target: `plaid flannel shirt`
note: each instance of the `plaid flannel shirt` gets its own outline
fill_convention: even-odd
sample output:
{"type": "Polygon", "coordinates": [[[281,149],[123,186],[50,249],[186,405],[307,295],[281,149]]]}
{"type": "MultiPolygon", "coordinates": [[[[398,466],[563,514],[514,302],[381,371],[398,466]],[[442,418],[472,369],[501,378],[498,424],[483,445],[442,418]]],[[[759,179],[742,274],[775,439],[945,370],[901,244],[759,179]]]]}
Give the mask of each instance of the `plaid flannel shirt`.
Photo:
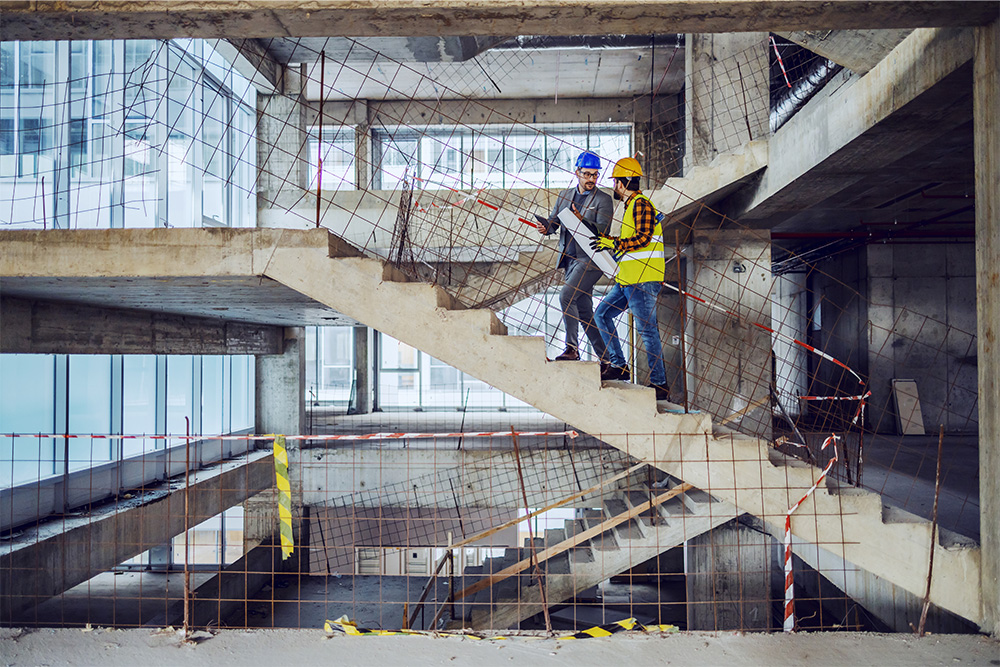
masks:
{"type": "MultiPolygon", "coordinates": [[[[635,225],[635,234],[629,238],[623,239],[619,237],[615,239],[615,252],[626,252],[643,248],[651,242],[653,233],[656,223],[655,210],[648,200],[643,198],[636,202],[633,212],[633,218],[635,225]]],[[[625,209],[636,196],[634,192],[626,202],[625,209]]]]}

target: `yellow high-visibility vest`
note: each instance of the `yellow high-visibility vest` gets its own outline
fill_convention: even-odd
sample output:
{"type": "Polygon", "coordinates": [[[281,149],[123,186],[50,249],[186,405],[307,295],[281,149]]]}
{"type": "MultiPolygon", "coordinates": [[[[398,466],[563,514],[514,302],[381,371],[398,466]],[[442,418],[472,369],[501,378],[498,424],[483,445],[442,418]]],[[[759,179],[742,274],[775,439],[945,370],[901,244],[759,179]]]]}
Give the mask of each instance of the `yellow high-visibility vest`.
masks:
{"type": "MultiPolygon", "coordinates": [[[[616,282],[623,285],[630,285],[646,282],[660,282],[664,281],[665,266],[663,237],[661,225],[658,218],[655,223],[651,241],[644,247],[624,253],[619,260],[616,282]]],[[[622,228],[621,239],[626,239],[636,235],[636,228],[633,214],[636,201],[640,198],[649,201],[644,194],[636,194],[629,203],[625,210],[622,228]]]]}

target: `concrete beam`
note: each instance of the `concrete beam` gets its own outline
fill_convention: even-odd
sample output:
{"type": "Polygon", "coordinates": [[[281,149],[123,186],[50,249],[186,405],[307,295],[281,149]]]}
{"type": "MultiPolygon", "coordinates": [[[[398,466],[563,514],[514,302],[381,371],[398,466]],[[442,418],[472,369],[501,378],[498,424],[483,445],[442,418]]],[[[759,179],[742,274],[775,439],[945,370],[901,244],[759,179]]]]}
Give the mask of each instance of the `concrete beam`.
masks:
{"type": "Polygon", "coordinates": [[[130,501],[117,501],[79,517],[63,517],[30,530],[0,545],[0,606],[0,620],[5,620],[28,606],[58,594],[151,548],[164,543],[185,530],[241,502],[274,484],[273,462],[269,451],[260,451],[212,468],[191,473],[190,486],[184,488],[184,477],[176,477],[156,491],[149,491],[130,501]]]}
{"type": "Polygon", "coordinates": [[[881,168],[906,156],[967,119],[953,109],[967,98],[968,82],[960,68],[973,57],[972,30],[935,29],[915,31],[864,77],[837,87],[829,86],[830,93],[821,92],[773,135],[770,141],[768,167],[757,187],[741,203],[735,203],[725,212],[745,225],[767,224],[773,216],[797,213],[865,180],[881,168]],[[918,109],[903,108],[934,88],[934,101],[918,109]],[[885,123],[891,116],[894,122],[885,123]]]}
{"type": "Polygon", "coordinates": [[[777,33],[785,38],[859,74],[864,74],[880,62],[909,34],[910,30],[904,28],[892,30],[876,29],[865,30],[789,31],[781,31],[777,33]]]}
{"type": "Polygon", "coordinates": [[[1000,244],[1000,129],[996,123],[1000,111],[1000,22],[995,21],[989,27],[976,29],[974,68],[974,92],[976,227],[976,254],[978,375],[980,415],[980,508],[981,516],[983,628],[995,636],[1000,636],[1000,495],[995,491],[1000,483],[1000,354],[1000,244]]]}
{"type": "Polygon", "coordinates": [[[143,354],[274,355],[282,352],[282,328],[278,327],[170,314],[159,312],[104,308],[75,304],[2,297],[0,301],[0,353],[53,354],[143,354]]]}
{"type": "Polygon", "coordinates": [[[249,4],[242,0],[216,0],[210,3],[155,0],[139,3],[104,0],[83,3],[37,0],[5,2],[0,40],[75,40],[196,37],[201,38],[298,36],[473,35],[578,35],[582,26],[597,26],[605,34],[672,32],[686,33],[869,28],[904,28],[983,25],[998,16],[997,2],[909,0],[817,2],[813,0],[625,0],[613,3],[594,3],[589,0],[538,0],[527,5],[523,0],[495,0],[472,2],[465,0],[394,0],[319,0],[303,4],[300,0],[273,0],[249,4]]]}
{"type": "Polygon", "coordinates": [[[209,40],[209,45],[232,65],[234,69],[250,82],[259,93],[270,95],[275,94],[281,91],[284,66],[276,61],[269,53],[264,44],[254,39],[241,38],[209,40]]]}

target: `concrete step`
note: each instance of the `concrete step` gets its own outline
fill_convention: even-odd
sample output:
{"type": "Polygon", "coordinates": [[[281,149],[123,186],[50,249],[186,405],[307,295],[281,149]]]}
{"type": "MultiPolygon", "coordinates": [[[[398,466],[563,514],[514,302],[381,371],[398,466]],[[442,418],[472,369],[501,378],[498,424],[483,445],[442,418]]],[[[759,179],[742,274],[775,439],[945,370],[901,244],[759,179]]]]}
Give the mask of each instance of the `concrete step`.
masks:
{"type": "MultiPolygon", "coordinates": [[[[651,528],[655,526],[663,524],[666,520],[661,513],[659,505],[646,510],[640,514],[637,518],[641,526],[651,528]]],[[[624,493],[624,497],[630,508],[636,508],[648,503],[651,497],[655,495],[642,490],[629,490],[624,493]]]]}
{"type": "MultiPolygon", "coordinates": [[[[631,519],[615,526],[615,532],[620,542],[621,541],[644,537],[644,533],[637,524],[635,520],[631,519]]],[[[605,511],[609,518],[613,518],[626,513],[629,509],[624,499],[620,498],[611,498],[604,501],[605,511]]]]}
{"type": "MultiPolygon", "coordinates": [[[[619,544],[614,534],[614,530],[608,530],[591,539],[591,545],[594,550],[599,551],[609,551],[619,549],[619,544]]],[[[599,525],[603,522],[603,518],[590,518],[586,519],[588,529],[599,525]]]]}
{"type": "MultiPolygon", "coordinates": [[[[554,575],[569,574],[571,570],[570,558],[568,552],[564,552],[547,560],[547,574],[554,575]]],[[[545,548],[549,548],[564,542],[567,538],[566,529],[547,529],[545,532],[544,544],[545,548]]]]}
{"type": "MultiPolygon", "coordinates": [[[[568,551],[570,563],[588,563],[594,561],[593,551],[589,541],[585,541],[574,547],[568,551]]],[[[564,521],[567,537],[572,537],[585,530],[584,521],[580,519],[564,521]]]]}

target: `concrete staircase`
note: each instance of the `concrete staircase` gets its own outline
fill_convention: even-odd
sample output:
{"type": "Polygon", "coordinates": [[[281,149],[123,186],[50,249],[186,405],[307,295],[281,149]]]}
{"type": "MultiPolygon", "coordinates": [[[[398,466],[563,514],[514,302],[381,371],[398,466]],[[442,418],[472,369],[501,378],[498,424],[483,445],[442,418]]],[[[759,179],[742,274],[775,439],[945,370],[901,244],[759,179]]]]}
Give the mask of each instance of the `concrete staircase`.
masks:
{"type": "MultiPolygon", "coordinates": [[[[325,232],[289,232],[260,252],[267,260],[262,274],[418,349],[625,451],[766,521],[779,534],[787,510],[813,485],[821,470],[777,453],[766,441],[714,427],[707,414],[683,414],[679,406],[656,401],[652,389],[622,382],[601,382],[597,362],[545,362],[545,343],[541,337],[507,336],[505,327],[491,310],[458,310],[448,292],[429,284],[399,282],[406,279],[391,267],[369,258],[337,256],[356,253],[327,240],[325,232]]],[[[832,551],[844,559],[920,596],[925,586],[931,528],[930,523],[913,516],[893,513],[891,522],[883,522],[883,506],[879,495],[853,488],[829,488],[814,493],[791,518],[794,535],[832,551]]],[[[970,545],[941,544],[938,540],[931,600],[937,605],[975,622],[980,618],[979,549],[970,545]]]]}
{"type": "MultiPolygon", "coordinates": [[[[733,506],[697,489],[690,489],[577,545],[572,545],[574,536],[649,504],[650,498],[681,484],[676,478],[665,476],[663,482],[656,488],[634,486],[605,496],[600,510],[585,510],[585,518],[565,521],[563,529],[547,529],[543,537],[535,537],[536,558],[544,557],[544,550],[553,549],[559,553],[540,562],[542,568],[546,603],[553,607],[692,538],[736,517],[739,511],[733,506]]],[[[499,581],[456,604],[456,617],[450,625],[477,629],[517,627],[520,622],[542,611],[540,590],[534,567],[499,581]]],[[[524,548],[507,549],[504,556],[486,559],[482,566],[467,567],[461,580],[460,590],[529,558],[527,539],[524,548]]]]}
{"type": "MultiPolygon", "coordinates": [[[[491,310],[455,310],[453,298],[436,286],[403,282],[400,273],[376,260],[364,257],[323,230],[232,229],[226,230],[141,230],[0,232],[0,278],[13,277],[32,288],[44,282],[51,299],[58,300],[61,285],[113,284],[117,304],[128,290],[153,290],[176,284],[197,307],[224,302],[218,284],[269,285],[270,279],[419,349],[678,478],[762,519],[774,535],[782,532],[786,511],[812,487],[821,470],[780,454],[765,441],[714,427],[708,414],[683,414],[678,406],[656,401],[652,389],[619,382],[601,382],[596,362],[545,362],[545,341],[539,337],[507,336],[505,327],[491,310]]],[[[803,503],[791,518],[792,534],[919,596],[924,595],[931,544],[931,523],[900,511],[885,512],[880,496],[863,490],[824,486],[803,503]]],[[[930,598],[936,605],[976,623],[982,619],[979,546],[938,539],[934,546],[934,574],[930,598]]]]}

